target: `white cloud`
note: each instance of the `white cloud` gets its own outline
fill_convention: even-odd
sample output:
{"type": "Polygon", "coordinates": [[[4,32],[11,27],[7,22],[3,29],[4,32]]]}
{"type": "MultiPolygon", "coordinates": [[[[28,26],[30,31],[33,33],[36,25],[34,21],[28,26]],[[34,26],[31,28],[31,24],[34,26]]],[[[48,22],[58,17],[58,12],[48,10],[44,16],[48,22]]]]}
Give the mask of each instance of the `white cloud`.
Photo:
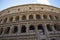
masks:
{"type": "Polygon", "coordinates": [[[41,4],[45,4],[50,5],[49,1],[47,0],[37,0],[37,2],[41,4]]]}

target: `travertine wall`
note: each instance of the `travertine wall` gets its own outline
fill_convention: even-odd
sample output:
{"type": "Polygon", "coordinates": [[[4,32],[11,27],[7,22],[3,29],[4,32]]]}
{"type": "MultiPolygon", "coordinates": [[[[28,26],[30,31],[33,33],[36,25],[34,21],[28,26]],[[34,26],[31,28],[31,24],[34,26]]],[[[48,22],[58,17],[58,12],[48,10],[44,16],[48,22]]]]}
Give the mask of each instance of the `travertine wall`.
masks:
{"type": "Polygon", "coordinates": [[[21,5],[12,7],[4,10],[0,12],[0,40],[59,40],[60,38],[60,8],[58,8],[51,6],[39,4],[28,4],[24,5],[21,5]]]}

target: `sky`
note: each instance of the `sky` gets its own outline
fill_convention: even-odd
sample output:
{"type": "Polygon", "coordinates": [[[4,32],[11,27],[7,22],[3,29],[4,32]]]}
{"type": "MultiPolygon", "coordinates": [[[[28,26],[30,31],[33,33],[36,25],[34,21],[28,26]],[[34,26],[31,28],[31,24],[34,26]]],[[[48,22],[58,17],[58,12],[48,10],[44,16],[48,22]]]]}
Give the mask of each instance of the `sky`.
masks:
{"type": "Polygon", "coordinates": [[[0,11],[1,11],[10,7],[17,6],[17,5],[30,4],[42,4],[54,6],[60,8],[60,0],[0,0],[0,11]]]}

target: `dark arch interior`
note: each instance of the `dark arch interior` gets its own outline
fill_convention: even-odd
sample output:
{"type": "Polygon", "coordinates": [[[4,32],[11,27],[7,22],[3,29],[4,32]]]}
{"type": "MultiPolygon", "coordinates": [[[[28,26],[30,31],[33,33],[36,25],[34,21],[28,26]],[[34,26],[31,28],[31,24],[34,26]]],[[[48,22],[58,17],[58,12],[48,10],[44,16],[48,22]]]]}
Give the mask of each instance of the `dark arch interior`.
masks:
{"type": "Polygon", "coordinates": [[[7,27],[5,30],[5,34],[8,34],[10,29],[10,27],[7,27]]]}
{"type": "Polygon", "coordinates": [[[47,24],[47,27],[48,31],[52,31],[52,26],[49,24],[47,24]]]}
{"type": "Polygon", "coordinates": [[[9,21],[10,20],[11,23],[13,21],[13,17],[10,17],[9,21]]]}
{"type": "Polygon", "coordinates": [[[59,19],[58,16],[56,16],[54,17],[58,20],[59,19]]]}
{"type": "Polygon", "coordinates": [[[43,15],[44,19],[47,19],[47,15],[43,15]]]}
{"type": "Polygon", "coordinates": [[[36,19],[40,19],[41,18],[40,15],[36,15],[36,19]]]}
{"type": "Polygon", "coordinates": [[[32,25],[30,25],[29,30],[34,30],[36,28],[32,25]]]}
{"type": "Polygon", "coordinates": [[[33,15],[29,15],[29,19],[33,19],[33,15]]]}
{"type": "Polygon", "coordinates": [[[53,16],[51,15],[49,15],[50,19],[53,19],[53,16]]]}
{"type": "Polygon", "coordinates": [[[44,33],[45,35],[43,25],[41,24],[38,25],[38,30],[42,30],[43,31],[43,35],[44,33]]]}
{"type": "Polygon", "coordinates": [[[21,33],[25,33],[26,31],[26,26],[23,25],[21,29],[21,33]]]}
{"type": "Polygon", "coordinates": [[[3,28],[0,28],[0,36],[2,34],[3,30],[3,28]]]}
{"type": "Polygon", "coordinates": [[[58,31],[60,31],[60,25],[58,24],[54,24],[54,28],[58,31]]]}
{"type": "Polygon", "coordinates": [[[19,21],[19,16],[16,16],[15,20],[18,21],[19,21]]]}
{"type": "Polygon", "coordinates": [[[26,16],[24,14],[22,17],[22,20],[26,20],[26,16]]]}
{"type": "Polygon", "coordinates": [[[7,18],[6,19],[5,17],[4,22],[7,22],[7,18]]]}
{"type": "Polygon", "coordinates": [[[14,26],[13,34],[14,33],[16,33],[18,31],[18,27],[16,26],[14,26]]]}

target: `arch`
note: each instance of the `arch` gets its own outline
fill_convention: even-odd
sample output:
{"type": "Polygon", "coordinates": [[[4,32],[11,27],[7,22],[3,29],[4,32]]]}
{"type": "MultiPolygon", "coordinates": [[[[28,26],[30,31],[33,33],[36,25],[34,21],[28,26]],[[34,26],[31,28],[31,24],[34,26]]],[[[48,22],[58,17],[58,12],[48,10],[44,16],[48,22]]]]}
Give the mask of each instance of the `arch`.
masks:
{"type": "Polygon", "coordinates": [[[43,15],[43,18],[46,19],[47,19],[47,15],[43,15]]]}
{"type": "Polygon", "coordinates": [[[11,23],[13,21],[13,17],[10,17],[9,20],[11,23]]]}
{"type": "Polygon", "coordinates": [[[38,26],[38,30],[44,30],[43,26],[41,25],[43,24],[39,24],[38,26]]]}
{"type": "Polygon", "coordinates": [[[26,31],[26,27],[27,26],[23,25],[22,24],[21,33],[25,33],[26,31]]]}
{"type": "Polygon", "coordinates": [[[50,19],[54,19],[52,15],[49,15],[50,19]]]}
{"type": "Polygon", "coordinates": [[[20,11],[20,8],[16,9],[19,11],[20,11]]]}
{"type": "Polygon", "coordinates": [[[60,31],[60,25],[58,24],[54,24],[54,26],[55,30],[60,31]]]}
{"type": "Polygon", "coordinates": [[[41,16],[40,15],[36,15],[36,19],[41,19],[41,16]]]}
{"type": "Polygon", "coordinates": [[[19,21],[19,16],[16,16],[15,21],[19,21]]]}
{"type": "Polygon", "coordinates": [[[29,15],[29,19],[33,19],[33,15],[29,15]]]}
{"type": "Polygon", "coordinates": [[[0,28],[0,36],[2,34],[3,30],[3,28],[0,28]]]}
{"type": "Polygon", "coordinates": [[[44,29],[42,24],[39,24],[37,28],[39,29],[37,30],[42,30],[43,34],[45,34],[44,29]]]}
{"type": "Polygon", "coordinates": [[[14,26],[13,33],[16,33],[18,31],[18,27],[16,26],[14,26]]]}
{"type": "Polygon", "coordinates": [[[32,9],[30,6],[29,9],[32,9]]]}
{"type": "Polygon", "coordinates": [[[22,17],[22,20],[26,20],[26,16],[24,14],[22,17]]]}
{"type": "Polygon", "coordinates": [[[55,16],[55,19],[58,20],[59,19],[58,16],[55,16]]]}
{"type": "Polygon", "coordinates": [[[47,24],[47,27],[48,31],[53,31],[52,26],[49,24],[47,24]]]}
{"type": "Polygon", "coordinates": [[[5,24],[7,22],[7,18],[5,18],[4,21],[5,24]]]}
{"type": "Polygon", "coordinates": [[[10,27],[8,27],[6,28],[4,33],[7,34],[9,33],[10,29],[10,27]]]}
{"type": "Polygon", "coordinates": [[[35,29],[34,25],[30,25],[29,30],[35,30],[35,29]]]}

